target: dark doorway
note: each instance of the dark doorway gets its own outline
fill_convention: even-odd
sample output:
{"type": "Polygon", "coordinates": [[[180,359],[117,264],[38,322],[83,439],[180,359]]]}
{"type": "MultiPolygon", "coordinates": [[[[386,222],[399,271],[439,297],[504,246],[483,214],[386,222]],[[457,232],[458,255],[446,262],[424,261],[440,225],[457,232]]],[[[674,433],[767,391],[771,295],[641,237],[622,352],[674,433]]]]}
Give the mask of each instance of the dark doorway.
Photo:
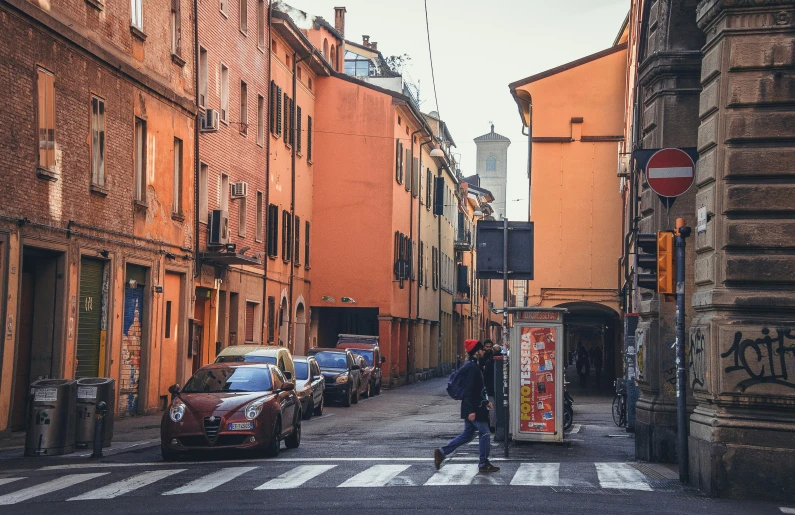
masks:
{"type": "Polygon", "coordinates": [[[323,307],[314,309],[319,310],[318,339],[318,347],[335,347],[338,334],[355,334],[379,336],[378,308],[336,308],[323,307]]]}
{"type": "Polygon", "coordinates": [[[24,429],[26,424],[27,391],[31,382],[40,378],[51,378],[60,374],[61,349],[63,320],[64,270],[64,254],[33,248],[25,248],[23,252],[23,261],[21,279],[19,323],[12,404],[11,423],[12,430],[24,429]]]}

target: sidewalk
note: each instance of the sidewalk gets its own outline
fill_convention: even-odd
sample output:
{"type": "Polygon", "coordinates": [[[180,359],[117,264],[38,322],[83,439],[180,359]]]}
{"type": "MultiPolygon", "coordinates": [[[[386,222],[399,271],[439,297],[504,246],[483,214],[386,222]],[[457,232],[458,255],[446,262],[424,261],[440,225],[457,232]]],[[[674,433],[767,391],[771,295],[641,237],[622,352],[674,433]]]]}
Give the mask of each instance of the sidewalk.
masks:
{"type": "MultiPolygon", "coordinates": [[[[155,442],[159,442],[160,434],[160,423],[162,416],[162,412],[156,414],[118,418],[114,422],[113,438],[110,446],[107,450],[129,448],[134,444],[139,445],[151,445],[155,442]]],[[[5,459],[18,458],[23,456],[26,435],[26,431],[17,431],[6,437],[0,438],[0,460],[5,459]]],[[[87,451],[84,449],[75,449],[76,454],[87,451]]]]}

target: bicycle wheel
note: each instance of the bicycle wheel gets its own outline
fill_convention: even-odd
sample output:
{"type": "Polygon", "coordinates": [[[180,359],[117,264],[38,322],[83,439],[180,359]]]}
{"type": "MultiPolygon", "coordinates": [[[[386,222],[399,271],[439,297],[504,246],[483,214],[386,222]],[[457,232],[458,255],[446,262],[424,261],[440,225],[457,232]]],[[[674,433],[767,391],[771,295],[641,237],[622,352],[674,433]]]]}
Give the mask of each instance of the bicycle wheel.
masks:
{"type": "Polygon", "coordinates": [[[612,411],[614,423],[621,428],[621,419],[622,415],[621,408],[621,396],[617,394],[614,397],[612,405],[612,411]]]}
{"type": "Polygon", "coordinates": [[[621,422],[620,427],[626,427],[628,422],[627,419],[627,402],[626,397],[622,395],[620,405],[620,416],[621,414],[620,420],[621,422]]]}

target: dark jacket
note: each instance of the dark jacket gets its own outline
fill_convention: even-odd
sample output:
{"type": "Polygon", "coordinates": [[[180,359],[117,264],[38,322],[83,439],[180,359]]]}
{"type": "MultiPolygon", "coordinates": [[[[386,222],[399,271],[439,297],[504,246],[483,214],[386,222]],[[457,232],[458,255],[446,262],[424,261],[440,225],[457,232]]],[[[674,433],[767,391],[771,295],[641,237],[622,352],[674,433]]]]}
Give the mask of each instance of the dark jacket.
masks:
{"type": "Polygon", "coordinates": [[[495,365],[494,356],[500,355],[500,353],[494,353],[492,356],[486,357],[480,360],[479,364],[482,371],[485,387],[488,395],[491,397],[495,397],[495,365]]]}
{"type": "Polygon", "coordinates": [[[468,394],[464,396],[461,402],[461,418],[466,419],[472,412],[476,413],[475,421],[488,422],[488,400],[482,374],[480,368],[476,360],[471,360],[465,365],[466,369],[462,372],[466,373],[465,382],[468,385],[467,390],[468,394]]]}

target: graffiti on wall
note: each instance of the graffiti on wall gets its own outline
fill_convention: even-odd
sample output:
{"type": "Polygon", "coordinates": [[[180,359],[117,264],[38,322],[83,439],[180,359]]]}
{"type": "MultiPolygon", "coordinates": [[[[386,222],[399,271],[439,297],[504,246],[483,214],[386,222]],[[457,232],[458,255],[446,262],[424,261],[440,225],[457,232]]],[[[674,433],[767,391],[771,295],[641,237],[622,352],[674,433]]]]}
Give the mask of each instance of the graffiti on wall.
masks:
{"type": "Polygon", "coordinates": [[[120,415],[137,414],[138,400],[138,392],[140,373],[141,343],[142,330],[140,316],[140,310],[143,297],[141,288],[127,288],[125,298],[124,324],[122,337],[119,394],[120,415]]]}
{"type": "Polygon", "coordinates": [[[694,389],[705,389],[707,373],[707,355],[706,351],[707,335],[708,328],[697,327],[690,331],[690,338],[687,355],[687,365],[689,374],[690,386],[694,389]]]}
{"type": "Polygon", "coordinates": [[[736,388],[741,392],[745,392],[751,386],[762,384],[775,384],[795,389],[795,336],[792,329],[782,328],[770,329],[764,326],[758,334],[749,334],[742,331],[736,331],[729,349],[720,355],[724,360],[724,364],[728,363],[724,370],[726,374],[735,374],[743,379],[736,384],[736,388]]]}

